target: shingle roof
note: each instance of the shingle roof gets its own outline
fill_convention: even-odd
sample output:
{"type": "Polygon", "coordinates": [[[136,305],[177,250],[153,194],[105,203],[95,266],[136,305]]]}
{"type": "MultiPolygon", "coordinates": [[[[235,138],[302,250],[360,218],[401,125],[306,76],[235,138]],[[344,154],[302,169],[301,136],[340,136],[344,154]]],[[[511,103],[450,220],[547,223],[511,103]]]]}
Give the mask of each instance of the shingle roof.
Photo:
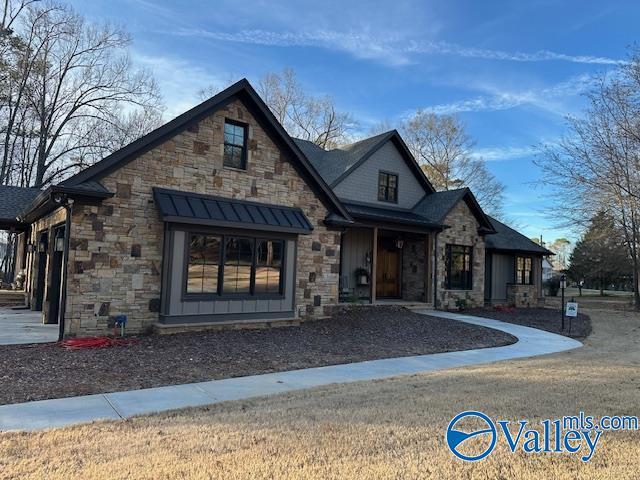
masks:
{"type": "Polygon", "coordinates": [[[426,195],[413,207],[413,211],[418,214],[430,219],[435,222],[442,222],[451,209],[460,201],[467,192],[467,188],[437,192],[429,195],[426,195]]]}
{"type": "Polygon", "coordinates": [[[364,157],[377,147],[379,144],[383,143],[391,137],[394,132],[392,131],[381,134],[347,145],[341,146],[331,150],[325,150],[309,141],[295,138],[293,140],[328,184],[331,185],[342,175],[349,170],[364,157]]]}
{"type": "Polygon", "coordinates": [[[529,253],[535,253],[545,255],[549,255],[553,253],[533,241],[510,227],[492,217],[488,217],[497,233],[492,235],[488,235],[485,240],[487,249],[501,250],[506,251],[519,251],[529,253]]]}
{"type": "Polygon", "coordinates": [[[237,228],[308,234],[313,230],[313,226],[304,214],[301,209],[284,206],[267,204],[174,190],[154,188],[154,196],[164,221],[237,228]]]}
{"type": "Polygon", "coordinates": [[[16,222],[16,217],[19,216],[41,191],[39,188],[33,188],[9,186],[0,186],[0,220],[4,222],[16,222]]]}

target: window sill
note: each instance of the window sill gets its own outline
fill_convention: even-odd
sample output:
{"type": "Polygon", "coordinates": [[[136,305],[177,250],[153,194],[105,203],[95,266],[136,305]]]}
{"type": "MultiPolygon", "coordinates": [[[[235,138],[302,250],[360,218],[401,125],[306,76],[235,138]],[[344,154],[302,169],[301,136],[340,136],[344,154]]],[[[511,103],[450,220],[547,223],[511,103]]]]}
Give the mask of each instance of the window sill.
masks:
{"type": "Polygon", "coordinates": [[[228,170],[240,172],[246,172],[249,170],[245,167],[246,168],[242,168],[227,166],[223,165],[223,169],[226,170],[228,170]]]}

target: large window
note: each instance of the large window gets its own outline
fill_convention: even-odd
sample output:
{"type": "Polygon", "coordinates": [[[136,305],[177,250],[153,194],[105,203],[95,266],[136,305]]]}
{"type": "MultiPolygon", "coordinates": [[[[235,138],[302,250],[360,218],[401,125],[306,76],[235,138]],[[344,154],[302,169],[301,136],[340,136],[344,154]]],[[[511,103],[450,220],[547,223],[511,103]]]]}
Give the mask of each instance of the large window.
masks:
{"type": "Polygon", "coordinates": [[[224,158],[223,163],[225,167],[230,167],[240,169],[246,169],[246,158],[247,154],[246,141],[246,134],[247,130],[246,125],[235,122],[234,121],[226,120],[224,126],[224,158]]]}
{"type": "Polygon", "coordinates": [[[234,296],[238,294],[252,296],[266,296],[281,295],[283,291],[283,273],[285,246],[285,240],[260,239],[245,237],[198,234],[190,234],[187,247],[188,252],[185,293],[196,298],[219,296],[234,296]]]}
{"type": "Polygon", "coordinates": [[[230,238],[226,238],[224,264],[223,293],[243,293],[247,294],[251,293],[251,283],[253,259],[253,239],[228,237],[230,238]]]}
{"type": "Polygon", "coordinates": [[[448,289],[457,290],[472,290],[472,247],[459,245],[446,245],[446,283],[448,289]]]}
{"type": "Polygon", "coordinates": [[[516,257],[516,284],[522,284],[529,285],[533,284],[532,265],[532,259],[529,257],[516,257]]]}
{"type": "Polygon", "coordinates": [[[395,174],[379,171],[378,194],[378,200],[383,201],[397,203],[398,193],[398,176],[395,174]]]}
{"type": "Polygon", "coordinates": [[[218,281],[221,247],[221,237],[205,235],[191,235],[189,245],[187,272],[187,282],[186,289],[187,293],[217,293],[218,289],[218,281]]]}

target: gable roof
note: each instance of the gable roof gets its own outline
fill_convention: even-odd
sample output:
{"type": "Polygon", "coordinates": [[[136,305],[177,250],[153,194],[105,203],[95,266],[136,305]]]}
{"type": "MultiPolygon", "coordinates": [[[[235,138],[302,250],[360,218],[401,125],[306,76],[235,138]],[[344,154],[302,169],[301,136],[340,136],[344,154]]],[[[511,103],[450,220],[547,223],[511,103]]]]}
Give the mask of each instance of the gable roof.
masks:
{"type": "Polygon", "coordinates": [[[108,156],[91,166],[64,181],[60,185],[76,187],[87,182],[95,182],[126,164],[201,120],[236,98],[240,99],[250,110],[256,119],[278,145],[290,154],[293,165],[332,210],[350,220],[349,215],[335,195],[298,146],[286,132],[257,93],[246,79],[242,79],[216,95],[196,106],[165,124],[108,156]]]}
{"type": "Polygon", "coordinates": [[[436,192],[404,142],[397,130],[393,130],[330,150],[325,150],[309,141],[300,139],[293,139],[328,184],[334,188],[384,145],[388,142],[392,141],[426,192],[436,192]]]}
{"type": "Polygon", "coordinates": [[[533,253],[543,255],[553,255],[553,252],[539,245],[524,235],[494,218],[488,217],[497,233],[489,236],[485,240],[487,249],[516,252],[533,253]]]}
{"type": "Polygon", "coordinates": [[[20,223],[17,219],[25,209],[25,206],[30,205],[33,200],[42,192],[37,188],[10,186],[0,186],[0,228],[9,228],[16,226],[20,223]]]}
{"type": "Polygon", "coordinates": [[[490,234],[495,233],[493,225],[478,203],[470,189],[465,187],[460,189],[442,191],[426,195],[412,208],[413,212],[423,216],[435,223],[443,223],[447,215],[455,206],[459,201],[464,200],[478,221],[482,232],[490,234]]]}

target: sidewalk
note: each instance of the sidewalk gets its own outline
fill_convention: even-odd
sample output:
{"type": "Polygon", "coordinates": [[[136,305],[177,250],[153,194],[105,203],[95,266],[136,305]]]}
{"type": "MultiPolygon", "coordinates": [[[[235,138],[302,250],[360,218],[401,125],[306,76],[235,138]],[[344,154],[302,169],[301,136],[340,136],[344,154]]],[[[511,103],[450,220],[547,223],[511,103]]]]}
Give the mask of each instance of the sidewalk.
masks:
{"type": "Polygon", "coordinates": [[[104,419],[117,419],[169,410],[207,405],[232,400],[238,400],[326,385],[387,378],[397,376],[541,355],[573,349],[583,345],[578,341],[552,333],[500,321],[445,312],[426,310],[417,312],[439,317],[453,319],[505,331],[519,338],[518,342],[508,346],[407,357],[385,359],[251,376],[139,390],[47,400],[0,406],[0,431],[13,430],[30,430],[58,427],[104,419]]]}

